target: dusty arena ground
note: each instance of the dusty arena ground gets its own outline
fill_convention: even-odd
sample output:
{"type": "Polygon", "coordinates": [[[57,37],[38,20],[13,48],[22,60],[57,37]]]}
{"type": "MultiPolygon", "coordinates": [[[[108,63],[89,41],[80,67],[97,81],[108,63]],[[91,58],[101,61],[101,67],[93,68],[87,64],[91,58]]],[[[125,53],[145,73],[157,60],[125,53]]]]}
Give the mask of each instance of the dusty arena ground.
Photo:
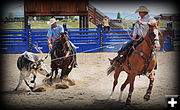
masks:
{"type": "MultiPolygon", "coordinates": [[[[118,101],[120,87],[126,78],[127,74],[123,71],[120,76],[118,85],[115,90],[112,100],[107,100],[112,88],[113,79],[113,75],[107,76],[106,71],[109,65],[108,58],[112,58],[116,56],[116,53],[77,53],[78,61],[78,68],[72,70],[69,77],[75,81],[76,85],[71,86],[67,89],[56,89],[52,86],[53,87],[46,87],[46,91],[42,92],[29,92],[24,83],[19,89],[18,91],[13,91],[17,85],[19,76],[19,72],[16,66],[17,57],[21,54],[7,54],[3,55],[3,59],[1,59],[1,63],[6,61],[6,63],[2,65],[1,78],[1,82],[2,86],[1,91],[2,98],[1,102],[6,108],[15,109],[51,109],[101,109],[105,110],[112,109],[148,109],[146,108],[155,109],[165,109],[165,95],[178,94],[178,81],[177,77],[178,72],[176,68],[179,60],[175,56],[176,52],[158,52],[157,56],[158,58],[158,69],[156,72],[154,86],[152,92],[151,99],[148,101],[144,101],[143,97],[145,93],[148,86],[149,82],[148,78],[144,76],[137,76],[135,82],[135,89],[132,96],[132,106],[127,106],[123,103],[118,101]]],[[[38,74],[37,79],[37,84],[41,84],[44,77],[38,74]]],[[[127,86],[125,90],[123,99],[126,100],[129,86],[127,86]]],[[[45,61],[50,71],[50,57],[45,61]]]]}

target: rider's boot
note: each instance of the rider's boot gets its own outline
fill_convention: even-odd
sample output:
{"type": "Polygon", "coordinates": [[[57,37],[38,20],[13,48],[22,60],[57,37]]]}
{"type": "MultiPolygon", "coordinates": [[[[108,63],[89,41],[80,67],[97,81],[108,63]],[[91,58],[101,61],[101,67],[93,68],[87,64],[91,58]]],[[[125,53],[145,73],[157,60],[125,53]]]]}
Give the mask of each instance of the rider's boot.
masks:
{"type": "Polygon", "coordinates": [[[127,53],[126,50],[122,52],[118,54],[119,55],[114,58],[117,62],[118,62],[122,64],[123,63],[124,63],[126,56],[127,53]]]}
{"type": "Polygon", "coordinates": [[[77,68],[78,65],[76,59],[74,62],[74,68],[77,68]]]}

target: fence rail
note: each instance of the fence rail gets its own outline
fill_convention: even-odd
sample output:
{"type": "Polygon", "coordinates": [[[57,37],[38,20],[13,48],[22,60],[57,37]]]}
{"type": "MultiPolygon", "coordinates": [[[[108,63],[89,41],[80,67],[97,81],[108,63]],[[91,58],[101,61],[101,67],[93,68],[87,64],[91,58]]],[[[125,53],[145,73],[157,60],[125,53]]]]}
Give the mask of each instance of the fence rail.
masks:
{"type": "Polygon", "coordinates": [[[21,53],[27,50],[28,50],[28,32],[24,29],[1,29],[0,32],[0,53],[21,53]]]}
{"type": "MultiPolygon", "coordinates": [[[[71,40],[77,48],[77,52],[115,52],[119,50],[123,44],[127,42],[131,39],[132,35],[132,27],[129,27],[125,29],[123,28],[117,28],[113,27],[108,31],[104,31],[102,28],[98,27],[100,28],[68,28],[68,34],[71,40]]],[[[36,53],[37,52],[34,48],[33,45],[37,43],[41,50],[46,53],[49,51],[48,46],[47,37],[47,33],[48,29],[1,29],[0,32],[1,36],[0,37],[0,53],[22,53],[25,51],[31,51],[36,53]]],[[[164,30],[168,27],[161,27],[161,30],[164,30]]]]}

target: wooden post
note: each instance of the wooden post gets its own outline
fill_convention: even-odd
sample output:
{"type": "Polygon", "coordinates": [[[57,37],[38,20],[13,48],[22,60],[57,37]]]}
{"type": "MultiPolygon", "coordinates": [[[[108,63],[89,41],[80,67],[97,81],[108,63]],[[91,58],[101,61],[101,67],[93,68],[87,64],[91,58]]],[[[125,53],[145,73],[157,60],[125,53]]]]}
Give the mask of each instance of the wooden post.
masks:
{"type": "Polygon", "coordinates": [[[94,24],[97,24],[97,22],[96,18],[97,20],[96,15],[96,8],[92,9],[95,11],[93,11],[94,15],[94,24]]]}
{"type": "Polygon", "coordinates": [[[84,16],[79,16],[79,28],[83,28],[83,23],[82,25],[83,17],[84,16]]]}
{"type": "Polygon", "coordinates": [[[88,28],[89,27],[88,16],[84,16],[85,18],[85,22],[84,20],[85,24],[85,28],[88,28]]]}
{"type": "Polygon", "coordinates": [[[24,26],[28,26],[26,28],[26,31],[28,31],[28,51],[31,52],[32,52],[32,41],[33,39],[31,33],[31,24],[28,24],[24,26]]]}
{"type": "Polygon", "coordinates": [[[101,48],[100,47],[100,52],[103,52],[103,47],[102,49],[103,45],[103,38],[102,27],[102,23],[98,23],[98,27],[97,25],[98,29],[97,27],[98,31],[98,35],[99,39],[98,37],[99,41],[99,44],[101,48]]]}
{"type": "Polygon", "coordinates": [[[27,29],[28,29],[28,16],[24,16],[24,28],[27,29]]]}

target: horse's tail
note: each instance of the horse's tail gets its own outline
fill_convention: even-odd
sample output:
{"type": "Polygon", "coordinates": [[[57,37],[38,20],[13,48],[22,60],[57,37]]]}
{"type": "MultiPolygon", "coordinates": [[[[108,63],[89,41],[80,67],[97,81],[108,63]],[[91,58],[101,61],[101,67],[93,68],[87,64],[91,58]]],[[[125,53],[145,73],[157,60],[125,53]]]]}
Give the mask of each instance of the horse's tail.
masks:
{"type": "Polygon", "coordinates": [[[115,67],[111,65],[107,70],[107,75],[111,74],[115,69],[115,67]]]}
{"type": "Polygon", "coordinates": [[[115,69],[117,67],[121,67],[121,65],[122,61],[120,64],[119,57],[118,56],[113,59],[112,60],[108,58],[110,62],[110,64],[111,64],[107,70],[107,75],[111,74],[115,69]]]}

